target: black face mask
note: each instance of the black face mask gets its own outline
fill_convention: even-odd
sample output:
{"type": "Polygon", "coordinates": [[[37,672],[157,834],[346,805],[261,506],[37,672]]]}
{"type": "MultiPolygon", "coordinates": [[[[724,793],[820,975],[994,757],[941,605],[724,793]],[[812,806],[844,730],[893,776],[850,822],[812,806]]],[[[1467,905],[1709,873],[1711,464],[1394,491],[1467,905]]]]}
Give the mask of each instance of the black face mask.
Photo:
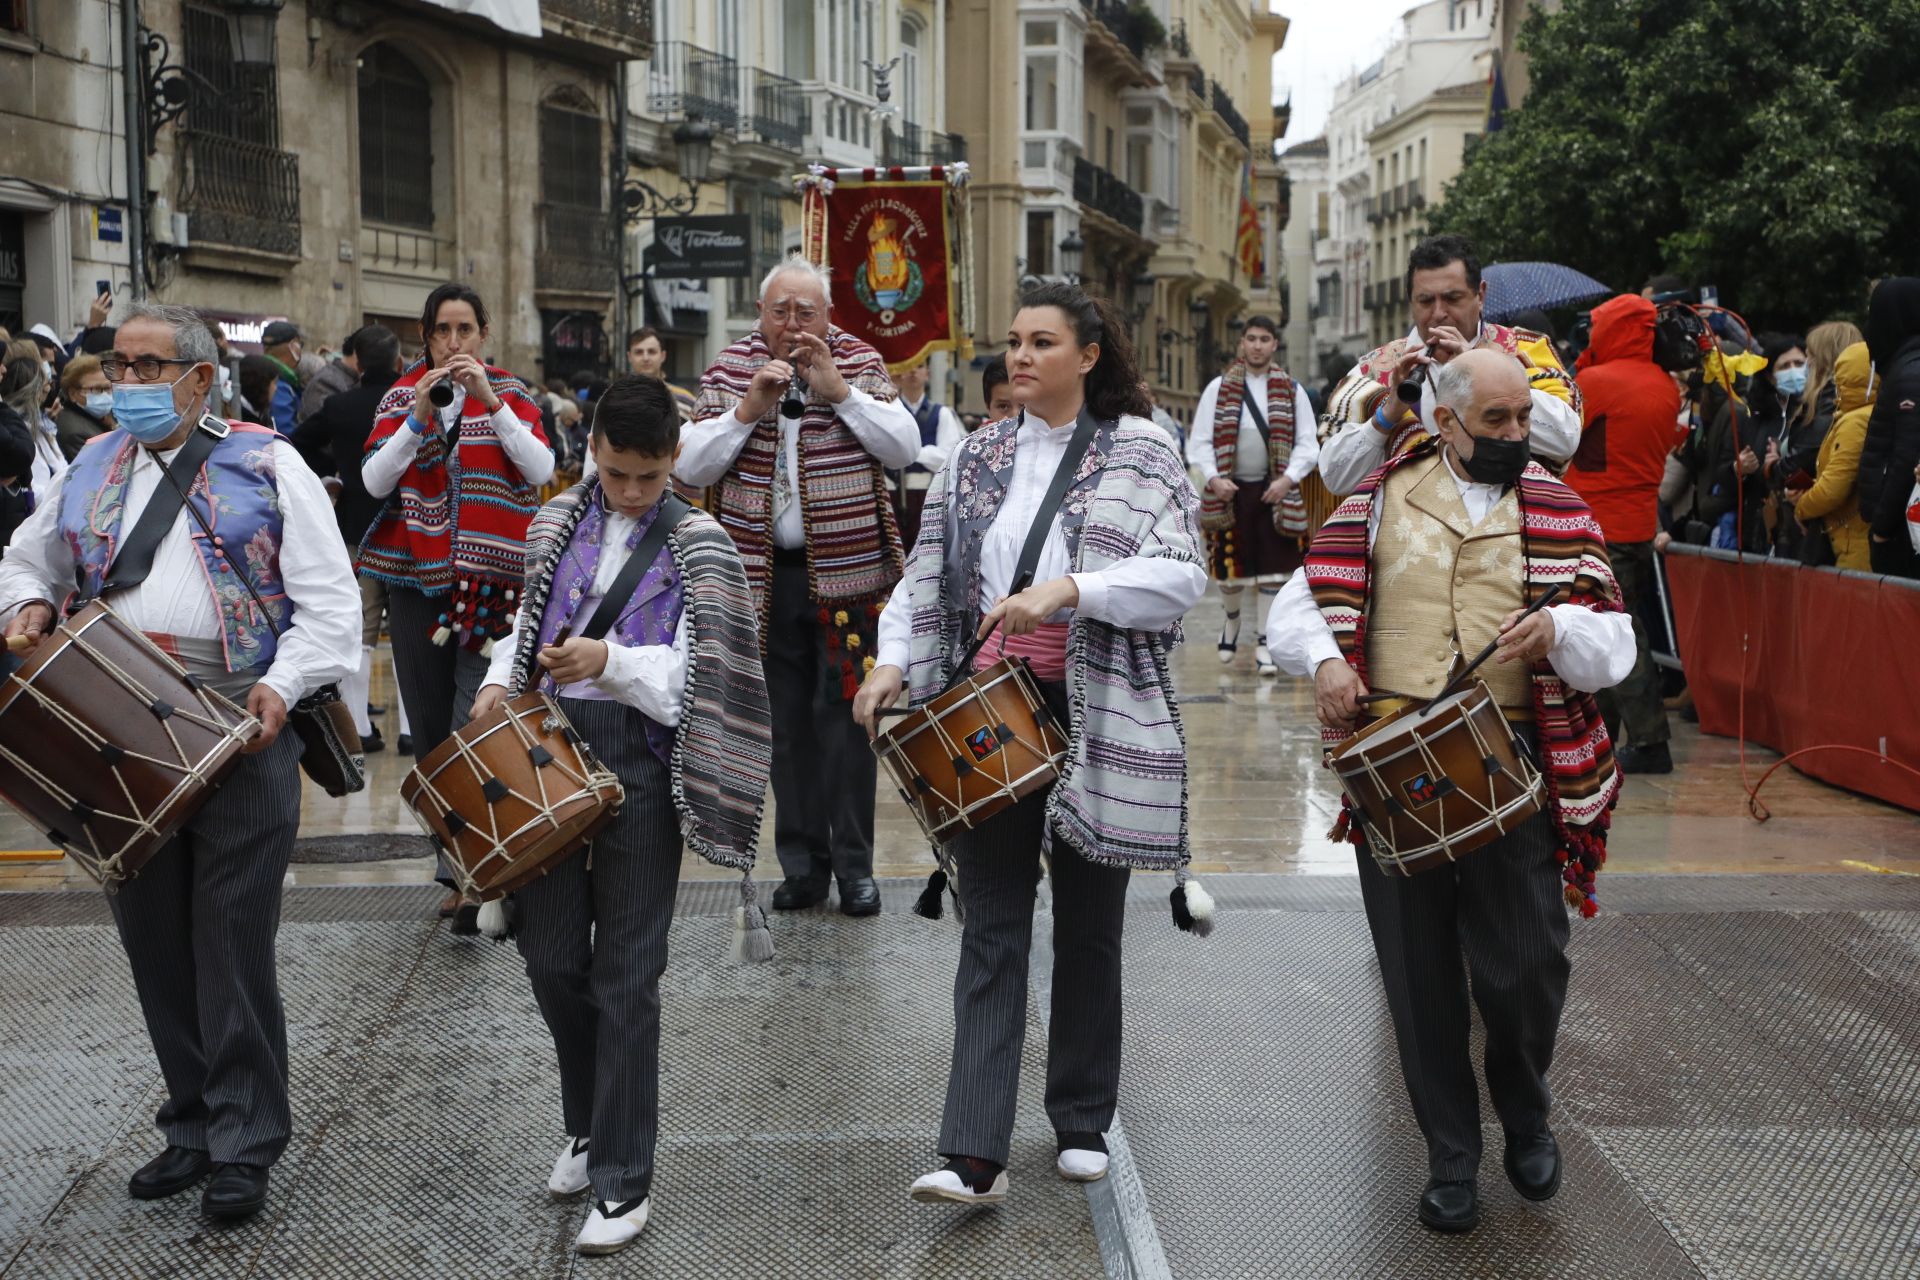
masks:
{"type": "Polygon", "coordinates": [[[1515,440],[1475,437],[1472,457],[1460,459],[1462,468],[1470,479],[1479,483],[1505,486],[1516,483],[1530,461],[1530,441],[1526,438],[1515,440]]]}

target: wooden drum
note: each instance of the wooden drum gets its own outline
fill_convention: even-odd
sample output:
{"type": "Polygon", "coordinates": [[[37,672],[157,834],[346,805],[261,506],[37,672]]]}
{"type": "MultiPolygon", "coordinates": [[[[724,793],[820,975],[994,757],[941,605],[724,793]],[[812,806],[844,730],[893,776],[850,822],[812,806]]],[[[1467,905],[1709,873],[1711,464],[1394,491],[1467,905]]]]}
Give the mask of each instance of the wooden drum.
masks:
{"type": "Polygon", "coordinates": [[[97,599],[57,626],[17,671],[0,683],[0,795],[108,888],[136,874],[200,807],[236,766],[245,746],[261,733],[261,724],[229,699],[210,689],[97,599]]]}
{"type": "Polygon", "coordinates": [[[400,795],[434,845],[448,855],[454,877],[465,894],[481,901],[496,899],[524,885],[593,838],[613,818],[625,796],[617,777],[598,760],[555,702],[543,693],[530,691],[460,728],[430,753],[403,779],[400,795]]]}
{"type": "Polygon", "coordinates": [[[1406,707],[1371,724],[1330,752],[1329,760],[1364,829],[1369,850],[1382,870],[1407,876],[1451,862],[1513,830],[1539,812],[1544,804],[1545,783],[1483,682],[1476,680],[1441,701],[1406,707]]]}
{"type": "Polygon", "coordinates": [[[1025,661],[1009,657],[976,671],[876,735],[872,746],[931,841],[941,845],[1057,780],[1068,745],[1065,728],[1056,724],[1025,661]]]}

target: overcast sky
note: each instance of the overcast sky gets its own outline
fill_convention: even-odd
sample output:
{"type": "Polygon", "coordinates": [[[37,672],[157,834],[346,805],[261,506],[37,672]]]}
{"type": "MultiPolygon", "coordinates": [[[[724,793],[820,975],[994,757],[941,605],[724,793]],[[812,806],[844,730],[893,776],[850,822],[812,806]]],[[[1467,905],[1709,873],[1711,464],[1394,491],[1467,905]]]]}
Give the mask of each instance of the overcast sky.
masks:
{"type": "Polygon", "coordinates": [[[1322,131],[1336,82],[1372,61],[1386,49],[1398,28],[1398,18],[1419,0],[1269,0],[1271,8],[1291,19],[1287,40],[1274,63],[1275,94],[1283,99],[1289,87],[1292,92],[1292,115],[1284,146],[1314,138],[1322,131]]]}

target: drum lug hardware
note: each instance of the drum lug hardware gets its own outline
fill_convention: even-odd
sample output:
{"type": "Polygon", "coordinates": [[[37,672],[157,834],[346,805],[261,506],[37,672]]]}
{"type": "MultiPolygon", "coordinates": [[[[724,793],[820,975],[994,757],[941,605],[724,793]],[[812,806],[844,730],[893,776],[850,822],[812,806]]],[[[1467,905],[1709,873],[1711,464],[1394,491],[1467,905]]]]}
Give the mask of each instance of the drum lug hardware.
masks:
{"type": "Polygon", "coordinates": [[[550,735],[560,730],[561,722],[557,716],[550,714],[543,718],[540,728],[543,735],[550,735]]]}

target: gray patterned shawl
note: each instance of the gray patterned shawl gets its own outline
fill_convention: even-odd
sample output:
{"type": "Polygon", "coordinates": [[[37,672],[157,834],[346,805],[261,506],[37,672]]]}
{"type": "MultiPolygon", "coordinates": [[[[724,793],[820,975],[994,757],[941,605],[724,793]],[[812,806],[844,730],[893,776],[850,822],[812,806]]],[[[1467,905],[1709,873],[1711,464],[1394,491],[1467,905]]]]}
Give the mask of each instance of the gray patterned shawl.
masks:
{"type": "MultiPolygon", "coordinates": [[[[673,796],[685,843],[708,862],[745,872],[752,867],[771,761],[771,720],[759,646],[759,628],[744,568],[732,541],[712,517],[696,508],[688,513],[667,539],[682,579],[689,632],[689,672],[672,758],[673,796]]],[[[509,689],[514,696],[529,687],[540,625],[557,563],[590,501],[598,501],[596,481],[579,482],[547,503],[529,525],[522,620],[509,689]]]]}
{"type": "MultiPolygon", "coordinates": [[[[1167,655],[1182,638],[1178,622],[1164,631],[1125,630],[1075,614],[1069,627],[1070,716],[1068,757],[1048,803],[1049,827],[1092,862],[1156,870],[1177,870],[1189,862],[1185,747],[1167,655]]],[[[907,680],[912,704],[924,703],[942,687],[982,614],[978,571],[981,545],[1010,484],[1019,420],[1014,418],[982,428],[962,442],[928,489],[919,539],[906,570],[912,619],[911,655],[907,680]]],[[[1197,498],[1165,432],[1144,419],[1124,418],[1116,425],[1101,425],[1063,501],[1060,522],[1075,572],[1094,572],[1132,556],[1166,557],[1203,567],[1196,520],[1197,498]]]]}

